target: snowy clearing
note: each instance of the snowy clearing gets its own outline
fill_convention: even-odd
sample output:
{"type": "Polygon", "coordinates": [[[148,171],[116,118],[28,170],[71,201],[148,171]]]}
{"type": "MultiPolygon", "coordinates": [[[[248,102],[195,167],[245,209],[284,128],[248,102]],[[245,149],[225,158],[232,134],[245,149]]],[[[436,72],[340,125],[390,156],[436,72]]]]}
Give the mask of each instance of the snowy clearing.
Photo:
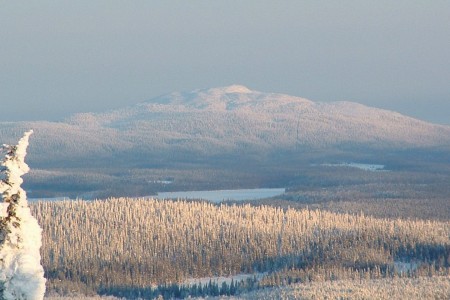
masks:
{"type": "Polygon", "coordinates": [[[259,280],[260,279],[264,276],[267,275],[267,271],[263,273],[241,274],[234,275],[228,276],[205,277],[199,278],[191,278],[187,280],[182,284],[185,286],[191,286],[195,284],[200,284],[203,286],[205,286],[209,284],[209,282],[215,283],[219,286],[221,286],[224,282],[229,285],[230,285],[232,281],[237,282],[244,281],[248,279],[252,279],[255,278],[259,280]]]}

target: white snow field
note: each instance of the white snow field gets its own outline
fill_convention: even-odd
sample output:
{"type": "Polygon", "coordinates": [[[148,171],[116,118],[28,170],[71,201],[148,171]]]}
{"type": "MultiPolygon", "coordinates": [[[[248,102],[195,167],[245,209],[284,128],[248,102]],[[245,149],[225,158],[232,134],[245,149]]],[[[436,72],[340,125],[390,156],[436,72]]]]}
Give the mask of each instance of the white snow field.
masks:
{"type": "Polygon", "coordinates": [[[371,164],[348,162],[350,163],[345,162],[347,163],[327,164],[322,164],[322,166],[331,167],[345,167],[354,168],[366,171],[370,171],[374,172],[377,171],[381,171],[385,169],[385,165],[377,164],[371,164]]]}
{"type": "Polygon", "coordinates": [[[200,199],[207,200],[213,202],[218,202],[230,200],[236,201],[249,200],[253,200],[274,197],[283,194],[286,190],[283,188],[261,188],[259,189],[248,189],[226,190],[198,191],[163,192],[157,194],[157,199],[200,199]]]}

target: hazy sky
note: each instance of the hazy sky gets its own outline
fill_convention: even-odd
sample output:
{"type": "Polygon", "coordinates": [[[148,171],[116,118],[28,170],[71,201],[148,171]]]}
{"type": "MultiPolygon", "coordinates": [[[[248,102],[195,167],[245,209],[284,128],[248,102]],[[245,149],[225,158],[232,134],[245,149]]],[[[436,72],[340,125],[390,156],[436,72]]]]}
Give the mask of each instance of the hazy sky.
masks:
{"type": "Polygon", "coordinates": [[[92,111],[96,112],[131,105],[168,92],[223,86],[238,83],[258,91],[279,92],[303,97],[316,101],[331,101],[346,100],[394,110],[423,119],[439,123],[450,124],[450,0],[333,1],[265,1],[259,0],[225,1],[58,1],[0,1],[0,121],[21,120],[61,120],[72,113],[92,111]]]}

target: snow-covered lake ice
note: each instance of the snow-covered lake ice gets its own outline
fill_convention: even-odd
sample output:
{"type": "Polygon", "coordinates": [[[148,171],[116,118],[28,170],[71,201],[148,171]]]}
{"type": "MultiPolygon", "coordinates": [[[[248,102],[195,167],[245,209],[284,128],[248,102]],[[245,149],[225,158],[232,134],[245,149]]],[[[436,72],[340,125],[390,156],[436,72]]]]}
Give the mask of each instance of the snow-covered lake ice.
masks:
{"type": "Polygon", "coordinates": [[[258,189],[249,189],[227,190],[198,191],[165,192],[158,193],[156,198],[161,199],[200,199],[207,200],[213,202],[220,202],[226,200],[233,200],[237,201],[248,200],[254,200],[273,197],[285,193],[285,188],[260,188],[258,189]]]}
{"type": "MultiPolygon", "coordinates": [[[[197,191],[162,192],[158,193],[157,196],[149,196],[144,198],[169,199],[199,199],[206,200],[217,203],[226,200],[242,201],[245,200],[254,200],[273,197],[285,193],[285,188],[260,188],[256,189],[247,189],[225,190],[197,191]]],[[[56,197],[52,198],[30,198],[27,200],[31,202],[36,201],[55,201],[74,200],[67,197],[56,197]]]]}
{"type": "Polygon", "coordinates": [[[30,202],[43,201],[57,201],[74,200],[68,197],[51,197],[49,198],[30,198],[26,199],[30,202]]]}
{"type": "Polygon", "coordinates": [[[373,164],[355,163],[352,162],[348,163],[328,164],[322,164],[322,166],[335,167],[348,167],[355,168],[367,171],[378,171],[385,170],[385,165],[377,164],[373,164]]]}

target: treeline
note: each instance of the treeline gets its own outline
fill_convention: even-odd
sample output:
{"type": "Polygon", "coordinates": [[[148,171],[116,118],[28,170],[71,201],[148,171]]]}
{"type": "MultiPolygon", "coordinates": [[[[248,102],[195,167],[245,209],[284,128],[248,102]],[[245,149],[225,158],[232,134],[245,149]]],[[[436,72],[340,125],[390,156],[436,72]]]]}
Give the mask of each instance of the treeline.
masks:
{"type": "MultiPolygon", "coordinates": [[[[307,286],[316,283],[330,285],[330,282],[338,282],[344,285],[352,284],[358,280],[360,284],[363,282],[369,286],[373,285],[373,281],[384,281],[385,285],[400,282],[399,279],[407,280],[412,278],[420,282],[426,282],[427,278],[431,281],[434,279],[438,280],[436,286],[440,288],[442,278],[449,278],[442,286],[450,292],[450,273],[448,268],[436,268],[430,265],[425,265],[420,268],[401,272],[394,267],[388,267],[384,268],[376,267],[372,269],[343,268],[342,266],[326,267],[322,266],[303,269],[282,270],[271,273],[260,278],[255,277],[250,277],[236,281],[233,279],[229,283],[225,281],[220,283],[211,279],[207,283],[181,284],[176,283],[159,285],[155,287],[130,287],[122,286],[97,290],[100,295],[113,295],[120,298],[131,299],[182,299],[196,297],[241,296],[246,296],[258,294],[258,297],[252,297],[259,299],[263,298],[265,294],[257,291],[263,290],[268,291],[267,294],[274,293],[270,288],[283,287],[286,291],[288,286],[292,287],[300,283],[307,286]]],[[[420,291],[423,287],[414,287],[420,291]]],[[[325,294],[323,298],[329,297],[329,295],[325,294]]],[[[440,295],[437,292],[435,296],[440,295]]]]}
{"type": "Polygon", "coordinates": [[[380,218],[429,219],[445,221],[450,221],[450,202],[448,198],[450,191],[450,173],[447,167],[433,168],[431,163],[428,170],[412,171],[391,171],[388,164],[389,171],[372,172],[343,167],[329,167],[317,166],[300,169],[299,174],[293,177],[286,194],[280,196],[275,200],[259,201],[257,203],[280,207],[303,209],[307,207],[341,213],[349,213],[354,214],[362,211],[366,214],[380,218]]]}
{"type": "Polygon", "coordinates": [[[192,297],[200,297],[233,296],[253,291],[260,287],[259,282],[256,278],[248,278],[245,280],[236,281],[232,280],[230,283],[224,282],[220,283],[210,280],[208,283],[204,284],[200,282],[189,285],[183,284],[163,284],[156,287],[145,287],[141,288],[121,286],[110,288],[100,289],[97,293],[102,294],[114,295],[116,297],[131,299],[158,299],[162,297],[164,299],[182,299],[192,297]]]}
{"type": "Polygon", "coordinates": [[[434,270],[446,270],[450,265],[450,222],[375,219],[362,215],[339,214],[316,210],[281,209],[266,206],[254,207],[247,205],[215,205],[203,202],[164,201],[125,198],[89,202],[83,201],[39,202],[32,205],[33,213],[43,228],[42,259],[51,290],[68,284],[82,286],[85,291],[112,293],[116,289],[122,287],[134,289],[185,282],[189,278],[224,276],[242,273],[267,272],[271,273],[283,270],[307,270],[317,268],[328,270],[347,268],[358,270],[378,270],[382,273],[393,265],[395,261],[415,261],[432,266],[434,270]]]}

